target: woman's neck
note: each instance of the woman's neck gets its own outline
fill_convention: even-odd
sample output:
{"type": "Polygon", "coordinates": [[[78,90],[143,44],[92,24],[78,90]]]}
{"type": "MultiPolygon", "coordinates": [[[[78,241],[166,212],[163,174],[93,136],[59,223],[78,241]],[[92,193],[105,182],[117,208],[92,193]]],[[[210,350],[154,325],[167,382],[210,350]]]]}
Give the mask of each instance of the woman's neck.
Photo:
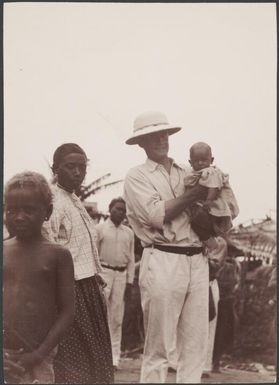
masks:
{"type": "Polygon", "coordinates": [[[62,189],[69,193],[73,193],[74,192],[73,188],[72,190],[66,187],[61,185],[62,184],[57,183],[57,186],[62,189]]]}

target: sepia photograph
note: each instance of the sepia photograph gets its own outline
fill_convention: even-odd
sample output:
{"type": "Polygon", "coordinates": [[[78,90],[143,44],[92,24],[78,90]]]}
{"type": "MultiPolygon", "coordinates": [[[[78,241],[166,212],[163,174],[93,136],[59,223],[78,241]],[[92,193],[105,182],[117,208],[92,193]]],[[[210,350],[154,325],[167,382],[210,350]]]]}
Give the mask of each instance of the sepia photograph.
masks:
{"type": "Polygon", "coordinates": [[[36,2],[4,2],[3,7],[3,141],[3,214],[2,345],[3,357],[2,382],[8,384],[70,384],[207,383],[212,384],[277,383],[277,236],[276,232],[277,162],[276,134],[277,122],[277,27],[275,2],[199,2],[164,3],[102,2],[36,2]]]}

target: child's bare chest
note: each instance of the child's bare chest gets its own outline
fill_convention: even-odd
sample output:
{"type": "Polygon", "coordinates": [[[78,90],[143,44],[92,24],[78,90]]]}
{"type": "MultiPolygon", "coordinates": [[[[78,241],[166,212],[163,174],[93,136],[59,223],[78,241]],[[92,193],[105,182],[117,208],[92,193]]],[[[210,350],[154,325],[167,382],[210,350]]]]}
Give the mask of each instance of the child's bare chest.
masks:
{"type": "Polygon", "coordinates": [[[38,282],[40,286],[43,284],[53,280],[55,275],[56,267],[55,261],[48,251],[41,249],[34,249],[32,250],[13,250],[5,252],[4,249],[3,268],[3,275],[4,285],[11,280],[14,286],[18,285],[31,286],[36,285],[38,282]]]}

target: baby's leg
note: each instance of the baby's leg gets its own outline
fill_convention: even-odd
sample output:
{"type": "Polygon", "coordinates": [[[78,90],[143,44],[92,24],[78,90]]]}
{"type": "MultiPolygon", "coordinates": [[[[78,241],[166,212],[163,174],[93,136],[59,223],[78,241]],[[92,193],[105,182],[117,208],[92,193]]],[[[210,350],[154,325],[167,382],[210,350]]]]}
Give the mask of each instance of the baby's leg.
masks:
{"type": "Polygon", "coordinates": [[[199,237],[201,241],[206,241],[211,237],[215,235],[212,218],[208,211],[203,208],[203,207],[196,205],[195,205],[192,210],[191,221],[191,225],[193,229],[199,237]]]}

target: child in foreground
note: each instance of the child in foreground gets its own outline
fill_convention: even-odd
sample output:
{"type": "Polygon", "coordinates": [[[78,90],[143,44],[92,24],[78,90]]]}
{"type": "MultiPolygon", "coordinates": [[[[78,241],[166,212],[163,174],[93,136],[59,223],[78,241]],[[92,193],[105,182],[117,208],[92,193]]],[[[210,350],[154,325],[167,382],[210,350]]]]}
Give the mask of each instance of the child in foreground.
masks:
{"type": "Polygon", "coordinates": [[[8,226],[14,237],[5,241],[3,247],[3,346],[5,383],[54,383],[54,375],[52,362],[56,351],[56,347],[64,333],[73,321],[74,313],[74,274],[72,258],[68,250],[56,244],[51,243],[43,238],[41,234],[41,229],[43,222],[48,220],[52,211],[52,195],[47,182],[43,176],[34,172],[25,172],[16,175],[6,184],[4,193],[6,218],[8,226]]]}
{"type": "Polygon", "coordinates": [[[228,175],[223,173],[220,169],[212,165],[214,159],[212,155],[211,147],[207,144],[203,142],[198,142],[191,146],[190,151],[190,158],[189,162],[192,167],[192,172],[187,175],[184,180],[185,188],[190,188],[198,183],[203,186],[207,187],[206,194],[204,200],[195,202],[190,208],[191,225],[193,229],[204,243],[210,248],[215,247],[214,237],[225,234],[232,226],[232,221],[239,213],[238,205],[233,192],[229,184],[229,179],[228,175]]]}

